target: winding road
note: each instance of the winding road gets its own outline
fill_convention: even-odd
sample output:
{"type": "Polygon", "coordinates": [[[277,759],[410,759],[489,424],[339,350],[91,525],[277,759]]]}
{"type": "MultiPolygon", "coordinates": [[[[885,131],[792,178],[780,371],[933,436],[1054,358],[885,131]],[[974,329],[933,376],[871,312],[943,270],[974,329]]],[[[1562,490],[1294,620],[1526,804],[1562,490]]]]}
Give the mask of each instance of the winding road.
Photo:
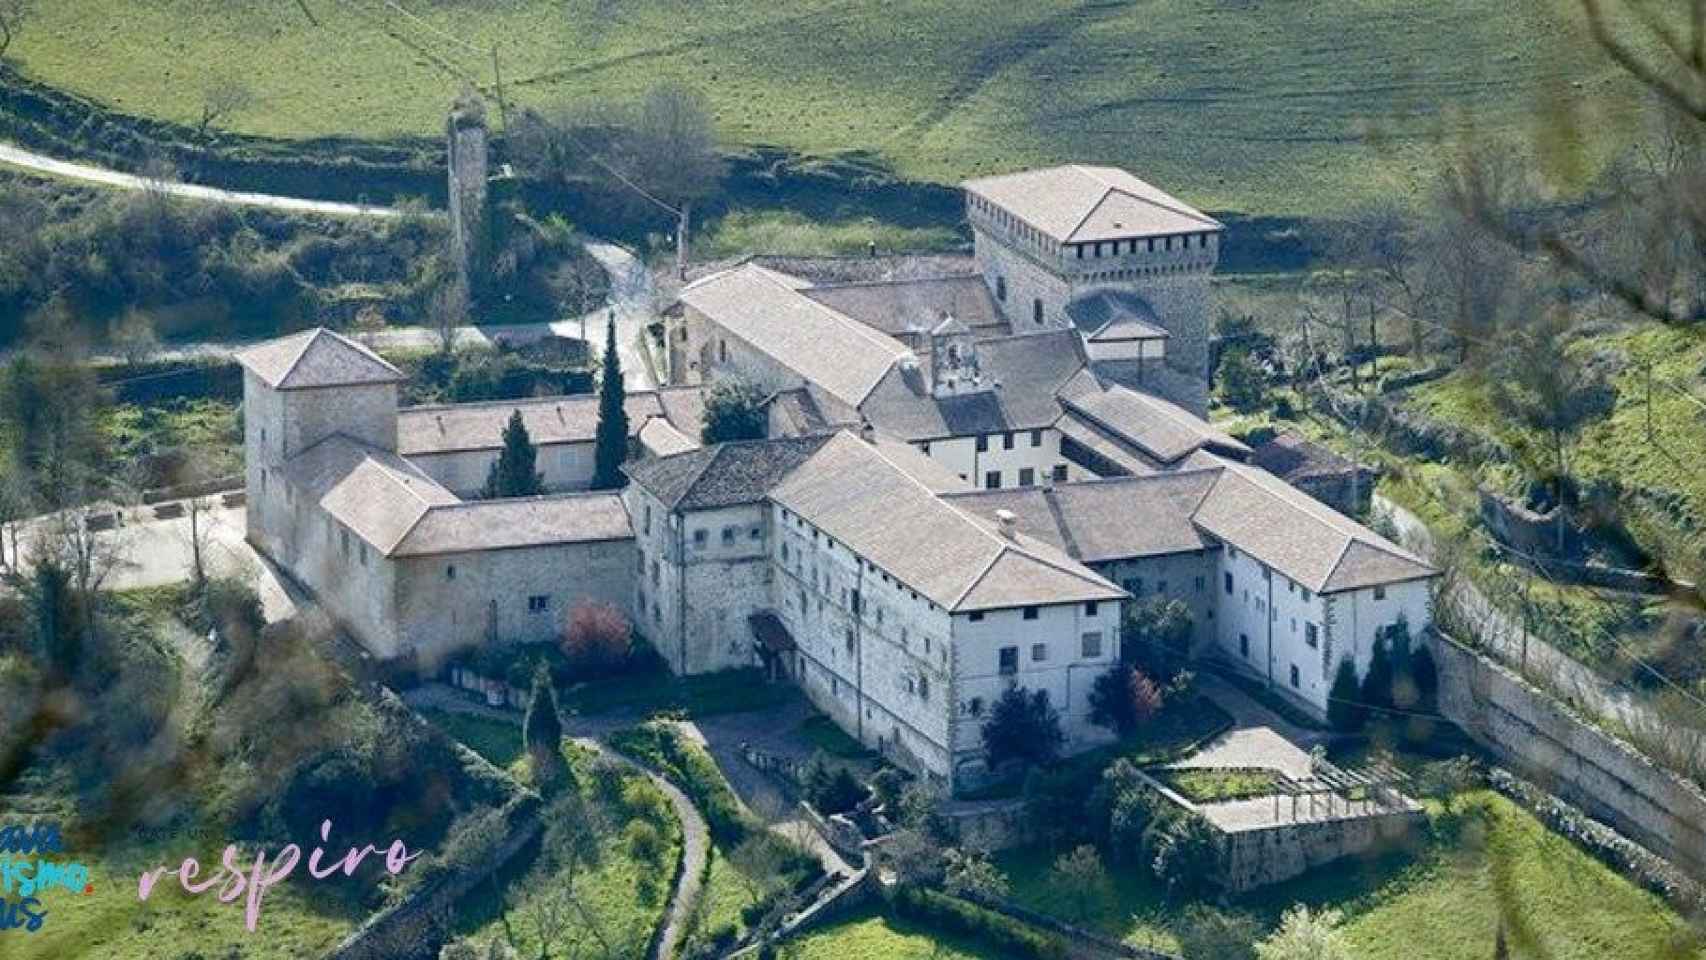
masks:
{"type": "MultiPolygon", "coordinates": [[[[581,338],[583,331],[593,344],[601,345],[605,321],[613,311],[625,389],[630,392],[651,389],[658,383],[641,345],[645,327],[655,314],[656,289],[649,269],[627,249],[609,242],[588,240],[584,247],[610,276],[610,303],[584,316],[546,323],[464,326],[455,331],[457,346],[493,345],[499,342],[523,344],[555,336],[581,338]]],[[[332,216],[390,218],[400,214],[390,207],[334,202],[237,191],[156,179],[58,159],[0,142],[0,164],[93,185],[132,190],[152,190],[192,200],[332,216]]],[[[354,335],[375,349],[431,348],[438,344],[438,332],[425,326],[403,326],[354,335]]],[[[253,343],[236,341],[206,341],[172,345],[158,354],[159,359],[185,359],[199,357],[228,357],[253,343]]]]}

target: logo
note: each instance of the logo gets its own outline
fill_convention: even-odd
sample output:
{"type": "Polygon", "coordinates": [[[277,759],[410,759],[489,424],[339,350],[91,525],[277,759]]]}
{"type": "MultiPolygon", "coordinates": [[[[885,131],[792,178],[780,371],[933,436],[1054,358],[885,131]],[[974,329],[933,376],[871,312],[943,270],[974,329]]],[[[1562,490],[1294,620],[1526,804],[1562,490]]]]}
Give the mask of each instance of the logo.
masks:
{"type": "Polygon", "coordinates": [[[60,825],[52,823],[36,823],[32,825],[11,824],[0,827],[0,933],[21,929],[32,933],[40,930],[48,914],[42,897],[48,893],[86,895],[94,892],[87,867],[79,862],[49,858],[64,855],[60,825]]]}

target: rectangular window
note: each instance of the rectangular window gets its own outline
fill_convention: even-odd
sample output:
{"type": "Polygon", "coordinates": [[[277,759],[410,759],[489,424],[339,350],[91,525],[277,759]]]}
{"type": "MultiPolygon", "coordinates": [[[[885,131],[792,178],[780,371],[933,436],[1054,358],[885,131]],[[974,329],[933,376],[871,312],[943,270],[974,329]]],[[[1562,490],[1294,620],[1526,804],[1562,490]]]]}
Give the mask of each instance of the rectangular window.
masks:
{"type": "Polygon", "coordinates": [[[1016,673],[1018,669],[1018,648],[1014,646],[999,648],[999,672],[1003,675],[1011,675],[1016,673]]]}
{"type": "Polygon", "coordinates": [[[446,580],[454,580],[456,577],[456,568],[453,564],[446,567],[446,580]]]}
{"type": "Polygon", "coordinates": [[[1062,483],[1067,481],[1068,477],[1068,467],[1064,464],[1056,464],[1053,469],[1053,480],[1057,483],[1062,483]]]}
{"type": "Polygon", "coordinates": [[[1035,485],[1035,473],[1033,468],[1021,468],[1019,474],[1018,485],[1021,487],[1029,487],[1035,485]]]}
{"type": "Polygon", "coordinates": [[[1240,634],[1240,652],[1242,656],[1248,658],[1250,654],[1250,643],[1248,635],[1244,634],[1240,634]]]}
{"type": "Polygon", "coordinates": [[[1000,470],[986,472],[986,479],[985,484],[987,489],[999,489],[1001,486],[1001,472],[1000,470]]]}
{"type": "Polygon", "coordinates": [[[1031,648],[1031,660],[1034,662],[1045,662],[1047,659],[1047,647],[1046,643],[1034,643],[1031,648]]]}
{"type": "Polygon", "coordinates": [[[707,545],[708,539],[708,531],[704,529],[696,529],[693,535],[694,547],[697,549],[702,549],[707,545]]]}
{"type": "Polygon", "coordinates": [[[1099,605],[1098,601],[1087,601],[1084,610],[1086,616],[1094,616],[1098,615],[1099,605]]]}
{"type": "Polygon", "coordinates": [[[929,442],[920,443],[920,452],[926,456],[929,456],[931,446],[929,442]]]}
{"type": "Polygon", "coordinates": [[[848,653],[853,653],[855,648],[855,638],[852,630],[848,629],[845,633],[845,648],[848,653]]]}
{"type": "Polygon", "coordinates": [[[549,608],[549,595],[533,595],[528,598],[528,609],[530,613],[541,613],[546,612],[549,608]]]}
{"type": "Polygon", "coordinates": [[[1317,625],[1313,623],[1305,623],[1305,636],[1307,645],[1312,648],[1319,648],[1319,631],[1317,625]]]}
{"type": "Polygon", "coordinates": [[[644,515],[643,532],[648,535],[650,534],[652,521],[652,510],[649,504],[645,506],[644,515]]]}
{"type": "Polygon", "coordinates": [[[1034,299],[1033,306],[1033,317],[1034,323],[1039,324],[1043,322],[1044,311],[1043,302],[1039,299],[1034,299]]]}
{"type": "Polygon", "coordinates": [[[1234,591],[1233,576],[1231,572],[1224,572],[1224,587],[1227,595],[1231,595],[1234,591]]]}
{"type": "Polygon", "coordinates": [[[736,536],[736,531],[734,527],[724,527],[721,532],[721,538],[723,546],[730,546],[735,542],[736,536]]]}
{"type": "Polygon", "coordinates": [[[1304,602],[1309,602],[1311,599],[1311,592],[1307,589],[1302,589],[1302,598],[1304,602]]]}
{"type": "Polygon", "coordinates": [[[1031,431],[1030,435],[1031,445],[1034,448],[1041,447],[1043,440],[1043,431],[1039,429],[1031,431]]]}
{"type": "Polygon", "coordinates": [[[762,532],[761,526],[755,524],[750,527],[748,532],[749,540],[760,540],[762,532]]]}
{"type": "Polygon", "coordinates": [[[1290,682],[1292,687],[1296,688],[1300,688],[1300,672],[1297,666],[1294,664],[1290,666],[1290,682]]]}
{"type": "Polygon", "coordinates": [[[1375,586],[1373,592],[1373,596],[1375,600],[1384,600],[1386,596],[1386,591],[1384,586],[1375,586]]]}
{"type": "Polygon", "coordinates": [[[988,448],[988,436],[980,434],[976,437],[975,448],[977,452],[987,452],[988,448]]]}
{"type": "Polygon", "coordinates": [[[365,542],[361,542],[359,545],[359,553],[360,563],[364,566],[368,564],[367,546],[365,542]]]}
{"type": "Polygon", "coordinates": [[[1039,611],[1037,607],[1033,606],[1028,606],[1023,608],[1022,615],[1023,619],[1029,621],[1038,619],[1039,611]]]}
{"type": "Polygon", "coordinates": [[[1081,640],[1081,652],[1083,658],[1099,658],[1102,654],[1102,632],[1089,632],[1082,635],[1081,640]]]}
{"type": "Polygon", "coordinates": [[[1199,593],[1203,592],[1205,589],[1205,577],[1201,576],[1194,577],[1194,583],[1195,591],[1199,593]]]}
{"type": "Polygon", "coordinates": [[[1014,449],[1014,434],[1011,432],[1007,432],[1003,434],[1003,449],[1008,450],[1014,449]]]}

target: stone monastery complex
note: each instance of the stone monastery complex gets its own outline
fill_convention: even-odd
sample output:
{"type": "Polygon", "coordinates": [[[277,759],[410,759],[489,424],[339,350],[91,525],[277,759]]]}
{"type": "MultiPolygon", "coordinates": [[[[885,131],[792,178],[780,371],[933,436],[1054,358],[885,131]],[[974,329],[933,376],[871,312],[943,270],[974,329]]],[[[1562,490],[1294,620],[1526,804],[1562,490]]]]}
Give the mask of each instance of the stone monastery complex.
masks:
{"type": "Polygon", "coordinates": [[[399,371],[363,346],[324,329],[297,334],[244,352],[249,535],[375,655],[435,661],[474,644],[554,640],[570,607],[589,599],[617,605],[678,674],[760,665],[775,682],[793,682],[851,735],[906,766],[956,785],[983,778],[982,715],[1009,685],[1048,690],[1074,751],[1112,736],[1089,720],[1092,681],[1119,662],[1122,606],[1159,595],[1185,601],[1193,612],[1195,651],[1231,662],[1318,714],[1344,657],[1364,672],[1377,635],[1404,620],[1415,631],[1430,623],[1429,565],[1252,463],[1250,448],[1206,422],[1210,285],[1223,225],[1120,169],[1068,165],[965,183],[976,256],[957,272],[814,281],[755,258],[687,284],[664,321],[670,386],[627,396],[632,448],[624,491],[590,493],[597,399],[589,396],[398,408],[399,371]],[[767,392],[768,439],[701,445],[701,385],[734,373],[767,392]],[[519,409],[536,446],[548,496],[477,501],[506,420],[519,409]]]}

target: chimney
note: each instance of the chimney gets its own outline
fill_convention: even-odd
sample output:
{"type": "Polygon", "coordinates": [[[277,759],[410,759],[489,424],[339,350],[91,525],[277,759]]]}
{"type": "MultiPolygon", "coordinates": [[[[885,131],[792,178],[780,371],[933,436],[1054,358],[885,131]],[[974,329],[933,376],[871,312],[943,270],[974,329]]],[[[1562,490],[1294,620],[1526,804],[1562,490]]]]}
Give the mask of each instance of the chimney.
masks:
{"type": "Polygon", "coordinates": [[[875,445],[876,439],[876,433],[874,427],[868,420],[862,423],[860,430],[860,437],[868,444],[875,445]]]}
{"type": "Polygon", "coordinates": [[[1002,535],[1010,540],[1016,540],[1017,530],[1017,516],[1009,509],[998,509],[995,514],[1002,535]]]}

